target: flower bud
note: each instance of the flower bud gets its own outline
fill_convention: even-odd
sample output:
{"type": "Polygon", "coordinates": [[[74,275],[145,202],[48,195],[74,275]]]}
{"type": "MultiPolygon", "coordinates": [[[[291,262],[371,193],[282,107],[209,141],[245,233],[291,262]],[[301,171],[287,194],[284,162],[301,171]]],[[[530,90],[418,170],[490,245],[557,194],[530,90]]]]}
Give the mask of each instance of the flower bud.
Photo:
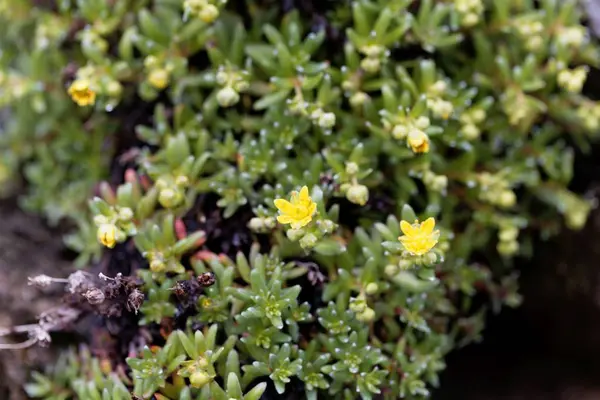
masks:
{"type": "Polygon", "coordinates": [[[430,125],[430,120],[428,117],[424,116],[421,116],[417,118],[415,122],[415,125],[418,129],[423,130],[427,129],[430,125]]]}
{"type": "Polygon", "coordinates": [[[166,268],[166,267],[165,263],[160,259],[156,258],[151,261],[149,266],[151,271],[154,272],[158,272],[156,273],[163,272],[166,268]]]}
{"type": "Polygon", "coordinates": [[[373,309],[371,308],[367,308],[361,313],[356,315],[356,318],[360,321],[364,322],[368,322],[372,321],[375,317],[375,313],[373,309]]]}
{"type": "Polygon", "coordinates": [[[519,231],[517,228],[513,227],[509,227],[501,230],[499,234],[499,239],[502,241],[514,241],[518,237],[519,231]]]}
{"type": "Polygon", "coordinates": [[[497,245],[497,249],[500,254],[506,256],[510,256],[515,254],[518,250],[519,249],[519,245],[517,241],[500,241],[497,245]]]}
{"type": "Polygon", "coordinates": [[[514,206],[516,202],[516,196],[514,192],[510,190],[505,190],[500,193],[500,195],[498,199],[498,203],[501,207],[505,207],[506,208],[514,206]]]}
{"type": "Polygon", "coordinates": [[[369,191],[367,187],[359,184],[354,185],[350,186],[346,193],[346,198],[351,202],[363,206],[366,204],[369,198],[369,191]]]}
{"type": "Polygon", "coordinates": [[[336,118],[335,114],[331,112],[326,112],[321,115],[318,120],[318,124],[321,128],[328,129],[329,129],[335,126],[336,118]]]}
{"type": "Polygon", "coordinates": [[[316,244],[318,239],[317,238],[314,234],[310,233],[308,233],[301,238],[299,242],[300,246],[304,249],[308,249],[313,248],[316,244]]]}
{"type": "Polygon", "coordinates": [[[351,96],[349,100],[350,104],[354,107],[358,107],[364,104],[369,100],[369,96],[365,93],[361,91],[355,93],[351,96]]]}
{"type": "Polygon", "coordinates": [[[117,229],[115,225],[109,223],[100,225],[97,231],[97,238],[100,243],[109,248],[113,248],[115,246],[116,242],[117,229]]]}
{"type": "Polygon", "coordinates": [[[372,58],[368,57],[361,60],[361,61],[360,65],[363,70],[370,73],[375,73],[379,71],[381,67],[381,60],[378,58],[372,58]]]}
{"type": "Polygon", "coordinates": [[[123,89],[121,84],[117,81],[114,80],[109,82],[106,86],[106,91],[107,95],[111,97],[116,98],[120,97],[123,89]]]}
{"type": "Polygon", "coordinates": [[[409,132],[408,136],[407,141],[408,146],[416,153],[427,153],[429,150],[429,137],[421,130],[414,129],[409,132]]]}
{"type": "Polygon", "coordinates": [[[196,388],[201,388],[203,387],[211,381],[210,377],[206,372],[202,371],[196,371],[189,377],[191,385],[196,388]]]}
{"type": "Polygon", "coordinates": [[[386,265],[384,270],[385,274],[389,276],[393,276],[397,274],[399,270],[398,266],[393,264],[390,264],[386,265]]]}
{"type": "Polygon", "coordinates": [[[119,220],[125,221],[129,221],[130,220],[134,217],[134,213],[132,209],[128,207],[123,207],[119,209],[118,216],[119,220]]]}
{"type": "Polygon", "coordinates": [[[365,287],[365,291],[368,295],[372,295],[378,292],[379,288],[378,284],[373,282],[369,282],[365,287]]]}
{"type": "Polygon", "coordinates": [[[259,217],[253,217],[248,223],[248,228],[253,231],[256,232],[260,232],[265,228],[263,220],[263,218],[259,217]]]}
{"type": "Polygon", "coordinates": [[[409,129],[406,125],[400,124],[398,124],[393,127],[392,132],[392,136],[396,139],[401,140],[399,139],[404,139],[408,134],[409,129]]]}
{"type": "Polygon", "coordinates": [[[304,230],[300,229],[288,229],[286,233],[287,238],[294,242],[297,241],[304,236],[305,233],[304,230]]]}
{"type": "Polygon", "coordinates": [[[276,225],[276,221],[274,218],[270,217],[264,217],[263,220],[264,227],[267,229],[274,229],[276,225]]]}
{"type": "Polygon", "coordinates": [[[183,201],[184,197],[182,193],[178,190],[168,187],[163,189],[159,192],[159,196],[158,200],[161,205],[166,208],[173,208],[179,205],[183,201]]]}
{"type": "Polygon", "coordinates": [[[162,68],[157,68],[151,70],[148,76],[148,81],[151,85],[157,89],[162,89],[166,88],[169,83],[169,75],[168,71],[162,68]]]}
{"type": "Polygon", "coordinates": [[[198,14],[199,18],[204,22],[208,24],[212,23],[213,22],[218,18],[219,14],[219,10],[216,6],[211,4],[207,4],[202,8],[198,14]]]}
{"type": "Polygon", "coordinates": [[[461,130],[462,133],[466,140],[473,140],[477,139],[480,135],[480,131],[478,127],[473,124],[468,124],[464,125],[461,130]]]}
{"type": "Polygon", "coordinates": [[[431,266],[437,263],[438,258],[436,254],[432,252],[429,252],[422,256],[422,261],[423,265],[427,266],[431,266]]]}
{"type": "Polygon", "coordinates": [[[218,104],[222,107],[229,107],[234,105],[239,102],[240,97],[238,93],[230,86],[226,86],[218,91],[216,96],[218,104]]]}

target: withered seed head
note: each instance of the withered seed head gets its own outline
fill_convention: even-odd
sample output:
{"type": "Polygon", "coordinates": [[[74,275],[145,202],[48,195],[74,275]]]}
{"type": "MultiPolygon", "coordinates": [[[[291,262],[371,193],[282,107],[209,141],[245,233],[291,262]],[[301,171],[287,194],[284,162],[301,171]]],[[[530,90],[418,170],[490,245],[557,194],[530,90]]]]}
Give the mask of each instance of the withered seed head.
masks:
{"type": "Polygon", "coordinates": [[[197,279],[198,283],[203,286],[205,287],[212,286],[215,282],[216,281],[214,273],[210,272],[206,272],[201,274],[197,277],[197,279]]]}
{"type": "Polygon", "coordinates": [[[97,288],[91,288],[86,291],[83,295],[88,301],[89,303],[93,305],[102,303],[105,299],[105,295],[103,291],[97,288]]]}
{"type": "Polygon", "coordinates": [[[126,306],[129,311],[134,311],[136,315],[143,302],[145,297],[143,293],[138,289],[136,288],[129,294],[126,306]]]}

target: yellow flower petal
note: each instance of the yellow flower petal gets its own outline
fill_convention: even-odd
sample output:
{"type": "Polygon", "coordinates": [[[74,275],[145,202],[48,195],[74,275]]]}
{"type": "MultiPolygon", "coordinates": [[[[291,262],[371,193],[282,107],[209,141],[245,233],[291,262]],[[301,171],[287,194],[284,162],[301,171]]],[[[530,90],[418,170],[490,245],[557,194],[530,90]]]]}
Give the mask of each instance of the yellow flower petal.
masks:
{"type": "Polygon", "coordinates": [[[274,204],[281,212],[285,214],[289,214],[293,213],[294,209],[294,205],[286,200],[284,199],[276,199],[275,201],[274,199],[274,204]]]}
{"type": "Polygon", "coordinates": [[[299,196],[299,201],[303,203],[307,203],[311,201],[310,197],[309,196],[308,188],[307,186],[303,186],[300,191],[299,196]]]}
{"type": "Polygon", "coordinates": [[[431,234],[432,233],[435,226],[435,220],[432,216],[425,221],[421,224],[421,233],[427,235],[431,234]]]}
{"type": "Polygon", "coordinates": [[[409,236],[411,235],[415,235],[417,232],[416,228],[414,228],[411,224],[406,221],[402,220],[400,223],[400,227],[402,231],[404,234],[409,236]]]}
{"type": "Polygon", "coordinates": [[[294,221],[290,216],[286,215],[280,215],[278,216],[277,217],[277,221],[282,224],[286,224],[291,223],[294,221]]]}

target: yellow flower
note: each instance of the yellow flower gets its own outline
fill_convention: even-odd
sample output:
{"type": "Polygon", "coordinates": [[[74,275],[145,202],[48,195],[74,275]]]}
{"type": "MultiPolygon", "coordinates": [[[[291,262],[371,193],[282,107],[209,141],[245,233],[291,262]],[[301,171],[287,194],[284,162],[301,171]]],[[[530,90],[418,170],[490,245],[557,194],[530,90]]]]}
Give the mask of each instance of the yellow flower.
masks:
{"type": "Polygon", "coordinates": [[[97,231],[97,237],[100,243],[107,247],[112,248],[116,245],[116,226],[113,224],[107,224],[109,223],[100,225],[97,231]]]}
{"type": "Polygon", "coordinates": [[[157,68],[150,71],[148,78],[148,82],[154,87],[158,89],[163,89],[168,86],[169,80],[169,74],[167,70],[161,68],[157,68]]]}
{"type": "Polygon", "coordinates": [[[307,185],[301,188],[300,193],[296,192],[297,191],[292,192],[290,201],[282,199],[277,199],[273,202],[281,213],[277,218],[278,222],[284,224],[291,224],[292,229],[300,229],[309,223],[312,219],[312,217],[316,210],[316,204],[309,195],[307,185]]]}
{"type": "Polygon", "coordinates": [[[85,79],[78,79],[73,82],[69,87],[68,92],[72,99],[80,106],[86,106],[94,104],[96,98],[96,94],[90,87],[90,82],[85,79]]]}
{"type": "Polygon", "coordinates": [[[410,148],[416,153],[427,153],[429,150],[429,137],[424,132],[420,130],[415,129],[410,131],[408,135],[407,142],[410,148]]]}
{"type": "Polygon", "coordinates": [[[438,242],[439,234],[438,230],[434,231],[435,223],[435,218],[429,218],[421,224],[417,221],[412,225],[406,221],[401,221],[400,227],[404,235],[398,238],[400,242],[404,245],[405,249],[414,255],[423,255],[430,251],[438,242]]]}

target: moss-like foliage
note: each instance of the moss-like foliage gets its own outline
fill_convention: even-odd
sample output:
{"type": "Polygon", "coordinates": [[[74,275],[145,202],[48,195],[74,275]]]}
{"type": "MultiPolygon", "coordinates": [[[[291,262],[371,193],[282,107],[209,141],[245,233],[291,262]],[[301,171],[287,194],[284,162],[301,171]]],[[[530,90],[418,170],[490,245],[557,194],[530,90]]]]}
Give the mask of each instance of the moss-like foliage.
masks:
{"type": "Polygon", "coordinates": [[[32,397],[47,399],[241,399],[278,398],[387,399],[428,397],[449,351],[480,339],[486,311],[516,306],[521,302],[511,260],[532,254],[533,237],[553,235],[563,227],[582,228],[592,204],[569,190],[576,149],[585,151],[600,126],[600,105],[581,93],[589,68],[598,62],[599,49],[582,25],[582,13],[576,0],[248,0],[17,0],[0,2],[0,103],[5,109],[0,137],[0,177],[6,191],[20,173],[28,183],[21,205],[46,216],[50,222],[74,226],[65,243],[79,254],[75,264],[91,274],[76,275],[87,283],[68,284],[69,307],[79,310],[75,315],[98,314],[89,343],[96,358],[77,351],[44,375],[36,374],[26,389],[32,397]]]}

